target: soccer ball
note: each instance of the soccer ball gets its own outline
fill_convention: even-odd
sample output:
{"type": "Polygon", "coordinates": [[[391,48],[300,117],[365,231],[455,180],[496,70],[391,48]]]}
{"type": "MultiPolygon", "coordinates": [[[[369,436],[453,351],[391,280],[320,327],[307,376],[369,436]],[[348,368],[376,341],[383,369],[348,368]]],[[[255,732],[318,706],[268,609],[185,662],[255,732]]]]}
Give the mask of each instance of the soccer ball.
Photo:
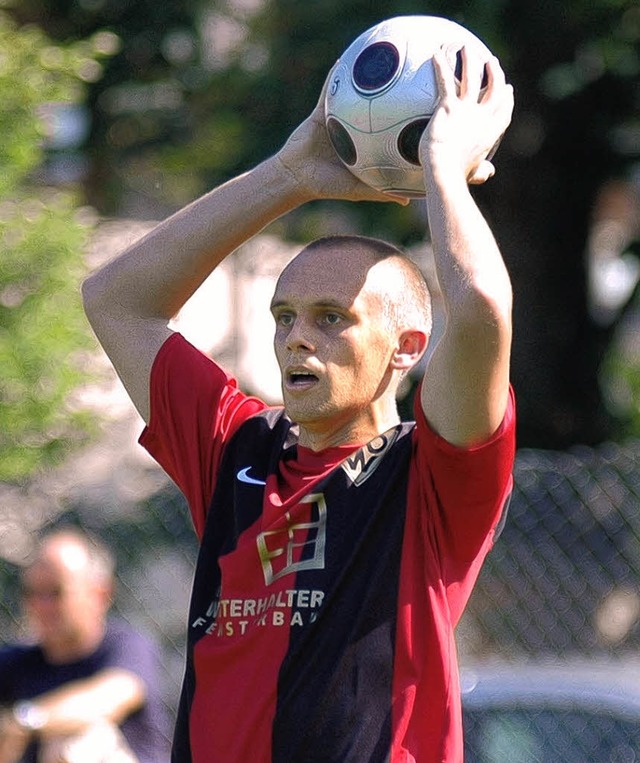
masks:
{"type": "Polygon", "coordinates": [[[407,197],[425,196],[423,175],[418,156],[419,141],[437,104],[438,91],[432,59],[435,52],[442,48],[459,81],[462,69],[461,48],[465,46],[476,51],[486,59],[491,55],[489,49],[470,31],[453,21],[440,17],[415,15],[391,18],[374,26],[356,38],[339,59],[330,73],[325,102],[325,116],[329,137],[339,157],[352,173],[369,185],[381,191],[393,191],[407,197]]]}

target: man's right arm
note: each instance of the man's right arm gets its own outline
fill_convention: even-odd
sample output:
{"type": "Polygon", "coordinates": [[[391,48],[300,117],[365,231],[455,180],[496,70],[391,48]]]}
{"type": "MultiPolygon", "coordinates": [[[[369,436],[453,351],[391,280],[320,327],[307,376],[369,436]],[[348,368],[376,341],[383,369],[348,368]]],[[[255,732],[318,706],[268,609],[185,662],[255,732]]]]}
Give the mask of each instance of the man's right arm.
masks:
{"type": "Polygon", "coordinates": [[[225,257],[277,218],[307,201],[324,198],[408,202],[396,197],[384,195],[364,185],[342,165],[328,139],[324,118],[324,90],[313,112],[293,133],[279,152],[252,170],[218,187],[167,219],[119,257],[88,278],[83,287],[85,310],[95,333],[119,375],[133,402],[145,421],[149,421],[149,380],[152,365],[159,349],[170,334],[168,323],[198,287],[225,257]]]}
{"type": "Polygon", "coordinates": [[[152,365],[158,351],[170,334],[168,323],[205,279],[226,256],[272,221],[304,201],[304,197],[293,177],[275,157],[207,194],[167,219],[116,259],[88,278],[82,287],[86,313],[98,339],[109,357],[133,402],[145,421],[149,420],[149,378],[152,365]]]}

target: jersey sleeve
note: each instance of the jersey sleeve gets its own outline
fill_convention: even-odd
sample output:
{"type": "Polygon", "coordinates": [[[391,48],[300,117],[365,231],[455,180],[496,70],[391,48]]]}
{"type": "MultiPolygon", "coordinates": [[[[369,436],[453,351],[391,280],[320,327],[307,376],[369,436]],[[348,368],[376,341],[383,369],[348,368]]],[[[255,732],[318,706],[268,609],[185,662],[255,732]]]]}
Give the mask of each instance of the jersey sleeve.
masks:
{"type": "Polygon", "coordinates": [[[201,538],[210,501],[214,490],[216,473],[225,444],[244,420],[267,407],[262,401],[244,394],[237,387],[236,381],[177,332],[169,337],[161,348],[153,364],[150,383],[150,421],[140,437],[140,443],[170,476],[185,495],[190,508],[196,532],[201,538]]]}
{"type": "Polygon", "coordinates": [[[471,448],[456,447],[437,435],[429,426],[419,404],[415,405],[417,448],[416,462],[422,493],[431,499],[424,502],[431,506],[427,524],[439,555],[443,577],[447,584],[460,585],[470,570],[475,568],[477,572],[499,529],[512,491],[515,450],[515,399],[511,388],[507,409],[502,424],[489,440],[471,448]]]}

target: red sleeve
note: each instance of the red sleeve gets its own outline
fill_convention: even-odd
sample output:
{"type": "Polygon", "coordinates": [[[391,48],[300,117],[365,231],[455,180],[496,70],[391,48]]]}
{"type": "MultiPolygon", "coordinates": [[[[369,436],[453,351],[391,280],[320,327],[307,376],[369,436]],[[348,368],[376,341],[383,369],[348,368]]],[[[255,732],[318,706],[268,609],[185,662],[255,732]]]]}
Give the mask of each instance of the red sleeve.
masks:
{"type": "Polygon", "coordinates": [[[493,542],[495,530],[501,518],[512,489],[515,452],[515,399],[511,388],[506,412],[501,426],[488,441],[471,448],[461,448],[453,446],[430,429],[418,401],[416,407],[416,466],[419,471],[418,481],[424,499],[431,508],[427,521],[427,532],[431,533],[439,556],[444,579],[447,584],[461,585],[469,572],[479,567],[493,542]]]}
{"type": "Polygon", "coordinates": [[[189,505],[197,535],[202,538],[204,523],[215,485],[215,478],[225,444],[244,420],[267,407],[265,403],[238,390],[236,382],[208,357],[194,347],[177,332],[169,338],[161,348],[153,364],[150,383],[150,421],[138,441],[162,467],[183,492],[189,505]]]}

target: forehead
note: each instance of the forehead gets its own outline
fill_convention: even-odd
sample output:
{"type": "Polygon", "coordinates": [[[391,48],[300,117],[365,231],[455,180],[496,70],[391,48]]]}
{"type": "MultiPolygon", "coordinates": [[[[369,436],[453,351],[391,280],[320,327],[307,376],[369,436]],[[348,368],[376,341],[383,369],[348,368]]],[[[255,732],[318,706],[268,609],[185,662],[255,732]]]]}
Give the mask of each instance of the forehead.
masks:
{"type": "Polygon", "coordinates": [[[73,576],[69,574],[68,570],[41,560],[28,568],[23,574],[23,585],[28,589],[34,588],[38,589],[43,587],[64,590],[68,588],[73,584],[74,580],[73,576]]]}
{"type": "Polygon", "coordinates": [[[354,306],[379,296],[379,288],[373,275],[380,266],[370,254],[365,252],[345,252],[333,247],[324,247],[303,251],[286,266],[277,282],[272,303],[273,305],[306,302],[329,305],[354,306]]]}
{"type": "Polygon", "coordinates": [[[42,579],[55,580],[61,583],[84,577],[87,564],[86,552],[79,546],[72,544],[53,544],[44,548],[33,564],[24,571],[23,576],[26,582],[42,579]]]}

